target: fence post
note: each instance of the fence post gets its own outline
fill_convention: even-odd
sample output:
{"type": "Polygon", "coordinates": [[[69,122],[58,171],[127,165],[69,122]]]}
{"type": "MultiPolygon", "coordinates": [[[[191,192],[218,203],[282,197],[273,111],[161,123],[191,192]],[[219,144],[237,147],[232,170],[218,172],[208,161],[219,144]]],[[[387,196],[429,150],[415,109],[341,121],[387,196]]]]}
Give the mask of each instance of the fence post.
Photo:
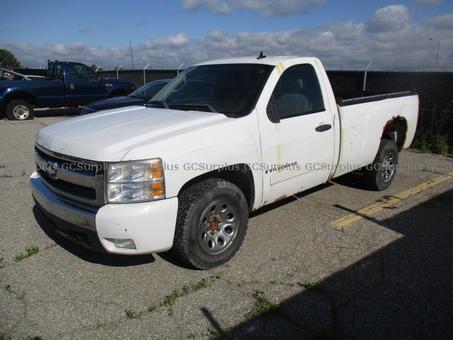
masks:
{"type": "Polygon", "coordinates": [[[146,83],[146,71],[149,66],[150,66],[149,62],[143,69],[143,85],[147,84],[146,83]]]}
{"type": "Polygon", "coordinates": [[[123,68],[122,67],[121,65],[116,67],[115,66],[116,72],[116,79],[119,79],[119,69],[123,68]]]}
{"type": "Polygon", "coordinates": [[[366,91],[367,79],[368,70],[369,70],[372,65],[374,60],[371,60],[368,64],[364,71],[363,85],[362,90],[364,92],[366,91]]]}
{"type": "Polygon", "coordinates": [[[179,65],[177,69],[177,75],[179,75],[180,71],[184,65],[184,63],[183,63],[179,65]]]}

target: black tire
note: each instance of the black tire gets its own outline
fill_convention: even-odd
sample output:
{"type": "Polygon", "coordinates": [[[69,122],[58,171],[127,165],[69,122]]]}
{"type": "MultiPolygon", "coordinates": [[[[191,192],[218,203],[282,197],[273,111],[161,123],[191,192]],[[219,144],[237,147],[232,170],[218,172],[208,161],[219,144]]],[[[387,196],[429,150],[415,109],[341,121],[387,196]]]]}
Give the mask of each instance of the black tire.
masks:
{"type": "Polygon", "coordinates": [[[399,157],[397,145],[392,140],[386,139],[382,139],[378,152],[373,163],[365,167],[364,172],[364,183],[369,190],[380,191],[385,190],[390,186],[394,179],[396,174],[398,162],[398,157],[399,157]]]}
{"type": "Polygon", "coordinates": [[[199,269],[208,269],[222,265],[232,258],[240,247],[245,237],[248,221],[248,205],[243,193],[236,185],[221,179],[213,178],[202,181],[187,188],[180,194],[176,227],[173,247],[171,251],[178,259],[191,267],[199,269]],[[231,223],[231,229],[227,230],[231,223]],[[224,238],[222,246],[222,237],[224,238]]]}
{"type": "Polygon", "coordinates": [[[33,107],[30,103],[25,100],[21,99],[15,99],[8,103],[6,110],[6,114],[9,120],[25,120],[32,119],[33,117],[33,107]]]}

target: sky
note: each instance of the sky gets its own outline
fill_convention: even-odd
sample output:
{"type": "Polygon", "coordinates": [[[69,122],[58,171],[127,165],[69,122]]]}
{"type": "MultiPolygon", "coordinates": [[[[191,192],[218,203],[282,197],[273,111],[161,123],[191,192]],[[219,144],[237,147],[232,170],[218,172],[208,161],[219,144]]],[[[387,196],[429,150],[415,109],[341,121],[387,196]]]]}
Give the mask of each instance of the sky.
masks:
{"type": "Polygon", "coordinates": [[[443,70],[453,70],[453,0],[396,0],[392,1],[360,0],[343,1],[335,0],[177,0],[162,1],[144,0],[115,1],[57,0],[1,0],[0,47],[10,49],[23,65],[30,67],[44,67],[48,59],[68,60],[100,65],[104,70],[120,65],[125,69],[132,67],[129,45],[131,40],[135,69],[150,63],[152,68],[175,68],[184,62],[184,66],[211,59],[239,56],[258,55],[262,49],[266,55],[295,55],[319,57],[329,69],[363,69],[371,60],[373,69],[433,69],[437,63],[437,68],[443,70]]]}

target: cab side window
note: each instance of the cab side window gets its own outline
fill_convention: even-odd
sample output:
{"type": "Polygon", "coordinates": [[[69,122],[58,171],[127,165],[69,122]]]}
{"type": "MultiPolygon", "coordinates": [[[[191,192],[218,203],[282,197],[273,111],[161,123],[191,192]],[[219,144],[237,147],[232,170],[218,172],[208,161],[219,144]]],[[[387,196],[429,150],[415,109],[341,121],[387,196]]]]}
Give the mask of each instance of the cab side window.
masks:
{"type": "Polygon", "coordinates": [[[50,62],[48,66],[48,78],[52,80],[62,80],[64,79],[63,72],[63,68],[62,64],[54,62],[50,62]]]}
{"type": "Polygon", "coordinates": [[[96,81],[97,79],[96,75],[93,70],[85,65],[81,64],[69,64],[69,74],[71,79],[78,80],[96,81]]]}
{"type": "Polygon", "coordinates": [[[267,109],[268,116],[283,119],[324,111],[325,110],[321,91],[317,75],[312,65],[308,64],[303,64],[289,67],[279,79],[269,102],[267,109]]]}

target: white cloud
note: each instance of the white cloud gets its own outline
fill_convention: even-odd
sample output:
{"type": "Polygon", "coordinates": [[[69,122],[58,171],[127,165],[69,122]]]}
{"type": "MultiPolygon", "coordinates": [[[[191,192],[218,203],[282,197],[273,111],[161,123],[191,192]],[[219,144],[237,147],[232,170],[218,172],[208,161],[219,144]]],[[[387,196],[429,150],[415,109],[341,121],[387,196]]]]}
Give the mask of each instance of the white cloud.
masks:
{"type": "Polygon", "coordinates": [[[282,16],[302,12],[313,6],[323,4],[325,0],[286,0],[282,1],[274,0],[234,0],[233,5],[238,8],[248,9],[256,11],[263,14],[267,16],[282,16]]]}
{"type": "MultiPolygon", "coordinates": [[[[330,68],[363,68],[370,60],[374,59],[374,65],[387,65],[386,68],[402,68],[397,65],[425,65],[425,69],[432,65],[436,55],[436,46],[430,38],[441,43],[439,65],[449,64],[453,70],[453,13],[431,18],[421,23],[416,23],[410,20],[409,12],[405,6],[389,6],[378,10],[367,23],[341,22],[314,29],[299,29],[275,32],[243,32],[231,34],[216,30],[207,33],[200,38],[190,39],[184,32],[171,36],[154,38],[133,46],[135,62],[138,68],[150,63],[153,68],[175,68],[182,63],[188,65],[210,59],[250,55],[255,56],[262,50],[269,56],[282,54],[317,56],[330,68]]],[[[116,48],[95,47],[80,42],[71,44],[8,44],[0,42],[0,46],[12,50],[23,64],[31,67],[44,66],[47,59],[70,60],[99,65],[107,69],[119,64],[126,68],[130,66],[130,52],[127,45],[116,48]]]]}
{"type": "Polygon", "coordinates": [[[427,25],[432,27],[436,29],[438,29],[453,30],[453,14],[444,14],[446,15],[442,15],[428,19],[426,22],[427,25]]]}
{"type": "Polygon", "coordinates": [[[373,32],[383,32],[398,31],[403,29],[407,27],[410,21],[410,17],[408,8],[403,5],[390,5],[377,10],[375,14],[368,24],[368,29],[373,32]]]}
{"type": "Polygon", "coordinates": [[[169,47],[173,46],[174,47],[180,47],[186,45],[190,43],[190,39],[188,37],[185,33],[178,33],[177,35],[160,38],[157,38],[145,41],[145,46],[149,48],[169,47]]]}
{"type": "Polygon", "coordinates": [[[323,4],[326,0],[283,0],[285,1],[277,0],[227,0],[223,1],[219,0],[183,0],[183,8],[191,10],[195,10],[204,9],[224,14],[230,13],[233,9],[243,9],[252,10],[267,16],[283,16],[302,12],[315,5],[323,4]]]}
{"type": "Polygon", "coordinates": [[[192,10],[196,10],[204,8],[220,13],[225,14],[229,13],[231,9],[228,3],[222,1],[216,0],[183,0],[183,7],[186,9],[192,10]]]}

